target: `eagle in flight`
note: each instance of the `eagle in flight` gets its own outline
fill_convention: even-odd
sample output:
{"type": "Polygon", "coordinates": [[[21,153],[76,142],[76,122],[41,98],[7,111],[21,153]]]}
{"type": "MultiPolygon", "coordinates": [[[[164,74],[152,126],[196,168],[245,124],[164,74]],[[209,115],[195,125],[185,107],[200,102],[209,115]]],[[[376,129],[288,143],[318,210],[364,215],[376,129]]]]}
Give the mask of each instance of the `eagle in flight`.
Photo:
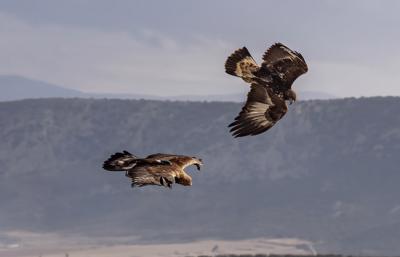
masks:
{"type": "Polygon", "coordinates": [[[286,102],[293,103],[296,99],[296,94],[291,88],[294,81],[301,75],[307,72],[308,68],[303,56],[299,53],[290,49],[281,43],[275,43],[264,53],[261,68],[254,60],[246,47],[241,48],[237,50],[229,56],[225,64],[225,69],[228,74],[242,78],[246,82],[251,84],[251,89],[247,96],[247,101],[239,114],[229,126],[234,137],[240,137],[259,134],[268,130],[285,115],[288,109],[286,102]]]}
{"type": "Polygon", "coordinates": [[[159,153],[150,155],[145,158],[140,158],[126,151],[122,152],[118,152],[110,156],[103,164],[103,169],[110,171],[125,171],[125,175],[132,180],[132,187],[136,186],[141,187],[147,185],[156,185],[171,188],[173,183],[180,184],[186,186],[192,186],[192,178],[183,170],[190,165],[195,165],[199,171],[202,164],[202,160],[195,157],[192,157],[180,155],[166,154],[159,153]]]}

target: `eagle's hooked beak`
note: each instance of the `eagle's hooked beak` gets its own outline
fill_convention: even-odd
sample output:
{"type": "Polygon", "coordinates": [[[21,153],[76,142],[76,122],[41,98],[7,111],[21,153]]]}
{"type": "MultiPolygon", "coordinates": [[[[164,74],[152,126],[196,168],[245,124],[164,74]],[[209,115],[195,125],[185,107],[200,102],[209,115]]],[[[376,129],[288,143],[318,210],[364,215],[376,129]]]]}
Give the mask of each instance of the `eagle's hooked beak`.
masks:
{"type": "Polygon", "coordinates": [[[196,166],[197,170],[199,170],[200,172],[201,167],[203,164],[202,159],[201,159],[194,157],[192,158],[194,158],[198,161],[197,162],[193,164],[196,166]]]}

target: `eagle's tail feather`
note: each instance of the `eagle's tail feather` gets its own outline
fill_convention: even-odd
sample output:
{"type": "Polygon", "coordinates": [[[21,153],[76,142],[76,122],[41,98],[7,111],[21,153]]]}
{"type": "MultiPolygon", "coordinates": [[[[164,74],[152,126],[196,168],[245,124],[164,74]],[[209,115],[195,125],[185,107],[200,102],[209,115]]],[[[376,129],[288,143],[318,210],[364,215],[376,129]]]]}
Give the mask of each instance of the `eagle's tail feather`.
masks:
{"type": "Polygon", "coordinates": [[[110,156],[103,164],[103,169],[110,171],[125,171],[130,169],[134,167],[135,166],[138,159],[135,155],[132,154],[127,151],[122,151],[124,152],[118,152],[110,156]]]}
{"type": "Polygon", "coordinates": [[[240,67],[241,62],[242,63],[252,63],[249,65],[253,65],[257,66],[257,65],[246,47],[244,47],[237,50],[228,57],[226,62],[225,65],[225,72],[231,75],[241,77],[243,76],[242,71],[242,67],[240,67]],[[238,66],[239,63],[239,68],[238,66]]]}

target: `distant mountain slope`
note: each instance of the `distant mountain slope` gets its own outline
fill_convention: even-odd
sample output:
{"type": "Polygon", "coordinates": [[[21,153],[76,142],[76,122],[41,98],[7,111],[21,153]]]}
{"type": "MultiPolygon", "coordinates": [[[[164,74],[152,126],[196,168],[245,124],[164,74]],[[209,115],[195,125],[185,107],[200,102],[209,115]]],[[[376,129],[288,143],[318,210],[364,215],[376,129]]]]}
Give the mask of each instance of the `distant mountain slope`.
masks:
{"type": "Polygon", "coordinates": [[[2,75],[0,78],[0,89],[1,87],[0,101],[8,101],[24,99],[29,98],[38,98],[61,97],[83,97],[84,94],[78,91],[68,89],[51,84],[46,82],[24,78],[25,77],[6,75],[2,75]]]}
{"type": "MultiPolygon", "coordinates": [[[[93,93],[88,93],[61,87],[53,84],[38,80],[35,80],[19,76],[7,75],[0,75],[0,86],[1,92],[0,97],[0,101],[9,101],[26,99],[45,98],[53,98],[51,97],[66,98],[78,97],[85,98],[100,98],[121,99],[138,99],[161,100],[196,101],[219,101],[242,102],[246,100],[246,92],[239,94],[211,95],[188,95],[164,97],[151,95],[137,94],[93,93]]],[[[299,91],[299,97],[301,100],[320,99],[331,99],[336,97],[325,93],[309,91],[299,91]]]]}
{"type": "Polygon", "coordinates": [[[400,148],[400,98],[389,97],[300,102],[291,106],[290,111],[273,129],[262,135],[236,140],[229,135],[227,127],[240,109],[242,104],[230,103],[168,102],[136,100],[47,99],[0,103],[0,203],[0,231],[21,230],[43,231],[68,234],[78,233],[94,237],[137,236],[139,241],[157,241],[170,242],[178,239],[186,241],[202,238],[296,237],[314,241],[318,251],[394,255],[400,251],[396,227],[400,224],[399,204],[400,186],[399,158],[400,148]],[[112,153],[124,149],[141,156],[157,152],[178,153],[199,156],[205,161],[204,169],[198,172],[193,169],[193,187],[174,186],[172,190],[155,187],[131,189],[129,180],[122,173],[106,172],[101,169],[102,161],[112,153]]]}
{"type": "Polygon", "coordinates": [[[35,80],[19,76],[7,75],[0,75],[0,88],[1,90],[0,101],[8,101],[28,99],[45,98],[74,98],[78,97],[83,98],[109,98],[132,99],[161,99],[161,97],[155,97],[147,95],[135,95],[113,94],[101,94],[81,92],[81,91],[69,89],[56,85],[39,80],[35,80]]]}
{"type": "MultiPolygon", "coordinates": [[[[247,96],[247,92],[245,89],[243,93],[230,94],[220,95],[190,95],[174,96],[167,98],[170,100],[176,100],[207,101],[212,101],[235,102],[244,102],[247,96]]],[[[338,98],[336,96],[322,92],[316,91],[304,91],[300,90],[297,92],[298,96],[298,100],[304,101],[307,100],[324,100],[338,98]]]]}

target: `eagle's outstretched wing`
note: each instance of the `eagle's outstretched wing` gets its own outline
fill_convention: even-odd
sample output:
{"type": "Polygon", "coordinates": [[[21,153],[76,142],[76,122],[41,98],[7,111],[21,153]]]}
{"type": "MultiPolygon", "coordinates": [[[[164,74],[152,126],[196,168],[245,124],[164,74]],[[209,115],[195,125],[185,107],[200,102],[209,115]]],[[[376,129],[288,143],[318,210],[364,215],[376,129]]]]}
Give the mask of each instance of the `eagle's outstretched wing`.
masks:
{"type": "Polygon", "coordinates": [[[280,83],[280,86],[285,87],[279,90],[282,91],[289,89],[294,81],[301,75],[308,71],[308,67],[303,57],[299,52],[293,51],[284,45],[280,43],[276,43],[269,48],[264,54],[263,57],[262,69],[266,69],[272,73],[276,74],[282,79],[280,80],[284,83],[280,83]]]}
{"type": "Polygon", "coordinates": [[[257,84],[252,84],[250,92],[248,94],[246,103],[242,110],[236,118],[234,122],[229,125],[231,128],[230,132],[232,133],[234,137],[240,137],[259,134],[269,129],[279,120],[284,116],[287,111],[287,106],[283,99],[274,94],[271,89],[257,84]]]}
{"type": "Polygon", "coordinates": [[[225,64],[225,72],[231,75],[240,77],[246,81],[250,83],[252,79],[256,77],[256,73],[260,68],[250,54],[247,48],[243,46],[243,48],[238,49],[232,54],[228,58],[225,64]]]}

